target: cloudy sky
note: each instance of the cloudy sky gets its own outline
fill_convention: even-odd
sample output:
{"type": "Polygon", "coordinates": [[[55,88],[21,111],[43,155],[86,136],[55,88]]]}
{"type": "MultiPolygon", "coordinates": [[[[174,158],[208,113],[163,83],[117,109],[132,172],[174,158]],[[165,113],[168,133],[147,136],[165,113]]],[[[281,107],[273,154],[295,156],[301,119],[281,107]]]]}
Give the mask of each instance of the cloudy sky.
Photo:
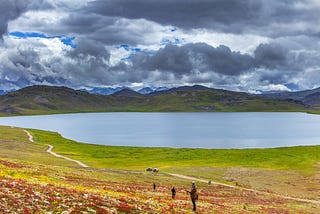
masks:
{"type": "Polygon", "coordinates": [[[242,91],[254,92],[260,90],[300,90],[320,87],[320,0],[314,0],[0,0],[0,89],[15,89],[34,84],[63,85],[75,88],[92,87],[123,86],[141,87],[148,86],[171,86],[201,84],[211,87],[242,91]]]}

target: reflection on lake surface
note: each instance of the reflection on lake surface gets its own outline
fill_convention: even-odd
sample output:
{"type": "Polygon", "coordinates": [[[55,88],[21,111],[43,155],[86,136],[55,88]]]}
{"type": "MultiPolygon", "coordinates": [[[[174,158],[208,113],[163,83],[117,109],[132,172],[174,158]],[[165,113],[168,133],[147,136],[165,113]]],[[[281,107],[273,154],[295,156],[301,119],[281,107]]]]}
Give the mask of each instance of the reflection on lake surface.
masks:
{"type": "Polygon", "coordinates": [[[217,148],[252,148],[275,147],[302,145],[320,145],[320,115],[314,115],[302,113],[82,113],[80,114],[68,114],[37,116],[0,117],[0,125],[6,125],[46,130],[55,131],[61,133],[64,137],[78,141],[87,143],[107,145],[136,146],[159,147],[217,148]]]}

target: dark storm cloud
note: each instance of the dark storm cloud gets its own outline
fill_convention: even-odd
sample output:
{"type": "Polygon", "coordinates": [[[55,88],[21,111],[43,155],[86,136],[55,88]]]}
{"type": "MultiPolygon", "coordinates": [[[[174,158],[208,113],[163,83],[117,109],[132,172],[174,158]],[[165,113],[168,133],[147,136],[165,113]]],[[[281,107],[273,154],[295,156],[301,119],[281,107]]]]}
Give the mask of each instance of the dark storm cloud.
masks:
{"type": "Polygon", "coordinates": [[[144,39],[146,35],[150,29],[149,26],[141,27],[147,24],[146,22],[141,20],[131,20],[115,17],[103,16],[96,14],[89,13],[86,11],[81,11],[81,13],[73,13],[69,14],[66,18],[62,19],[60,25],[56,27],[56,31],[62,32],[66,31],[71,32],[90,39],[102,42],[107,45],[117,45],[125,43],[125,44],[136,45],[139,43],[144,43],[144,39]]]}
{"type": "Polygon", "coordinates": [[[33,66],[35,62],[36,62],[39,60],[39,56],[37,52],[31,49],[26,49],[20,50],[22,49],[17,49],[16,51],[9,54],[8,57],[9,59],[15,67],[19,68],[20,67],[26,69],[27,69],[33,66]]]}
{"type": "MultiPolygon", "coordinates": [[[[152,76],[152,72],[157,71],[161,73],[161,77],[164,80],[172,74],[178,82],[183,76],[185,82],[192,83],[213,83],[222,87],[223,85],[238,82],[237,84],[244,84],[240,83],[241,75],[246,75],[253,76],[252,83],[259,84],[269,84],[278,85],[291,83],[292,79],[300,78],[310,66],[316,68],[320,59],[320,55],[313,52],[296,52],[285,46],[278,43],[272,43],[260,44],[255,50],[253,55],[243,54],[239,52],[232,51],[229,47],[223,46],[213,47],[204,43],[197,43],[178,46],[170,44],[156,52],[153,56],[143,53],[135,54],[132,58],[132,67],[126,67],[131,69],[140,71],[138,76],[140,76],[142,80],[146,77],[152,76]],[[144,74],[144,78],[142,78],[141,74],[144,74]]],[[[245,84],[251,83],[246,80],[245,84]]]]}
{"type": "Polygon", "coordinates": [[[190,28],[201,28],[212,27],[218,24],[231,24],[235,22],[245,22],[249,19],[257,17],[262,4],[257,1],[245,1],[231,0],[227,1],[223,0],[204,0],[197,1],[191,0],[178,0],[174,1],[170,0],[164,0],[160,1],[156,0],[143,0],[133,1],[119,0],[115,1],[111,0],[98,0],[90,3],[88,9],[89,11],[106,16],[117,16],[132,19],[137,19],[142,18],[154,21],[162,24],[190,28]]]}
{"type": "Polygon", "coordinates": [[[41,10],[48,9],[52,8],[52,5],[45,1],[41,0],[0,0],[0,39],[2,39],[3,34],[7,33],[8,26],[8,22],[17,18],[23,13],[27,11],[28,10],[41,10]]]}
{"type": "Polygon", "coordinates": [[[108,65],[110,56],[109,52],[101,44],[88,40],[80,40],[76,49],[65,50],[62,55],[57,55],[54,53],[42,52],[44,47],[38,43],[31,44],[27,46],[22,45],[8,50],[6,54],[1,56],[0,75],[0,79],[4,80],[7,84],[11,83],[18,87],[21,87],[32,84],[70,85],[71,86],[85,85],[87,83],[97,83],[102,84],[105,80],[107,83],[107,77],[106,72],[109,67],[108,65]]]}
{"type": "Polygon", "coordinates": [[[112,25],[115,21],[117,19],[113,18],[103,17],[98,15],[83,13],[72,13],[67,16],[67,17],[62,19],[60,24],[61,24],[60,28],[62,29],[60,30],[65,30],[69,29],[69,31],[81,34],[90,34],[91,32],[95,32],[98,29],[100,29],[106,26],[112,25]]]}
{"type": "Polygon", "coordinates": [[[102,59],[107,61],[108,62],[110,58],[110,54],[105,48],[103,44],[95,41],[86,39],[87,40],[83,39],[79,41],[78,40],[77,47],[73,49],[69,52],[68,53],[71,57],[76,58],[80,58],[93,57],[96,59],[102,59]]]}
{"type": "Polygon", "coordinates": [[[8,24],[9,21],[14,19],[20,16],[20,14],[24,12],[27,9],[29,2],[24,0],[0,0],[0,39],[3,37],[1,36],[7,32],[8,24]]]}
{"type": "Polygon", "coordinates": [[[262,68],[268,71],[264,75],[268,77],[273,76],[275,80],[278,76],[270,75],[269,71],[282,71],[281,74],[287,77],[285,78],[290,78],[290,74],[307,70],[309,68],[315,68],[319,67],[319,63],[320,57],[319,53],[316,47],[316,42],[312,40],[309,40],[309,43],[313,43],[315,49],[296,49],[291,46],[289,42],[288,44],[282,43],[273,43],[261,44],[256,48],[254,52],[254,56],[255,66],[258,68],[262,68]]]}
{"type": "Polygon", "coordinates": [[[288,49],[284,47],[283,47],[279,44],[260,44],[256,49],[254,52],[255,58],[255,62],[256,62],[258,66],[263,66],[269,69],[274,69],[277,67],[286,66],[286,65],[288,61],[287,56],[288,58],[288,49]]]}
{"type": "Polygon", "coordinates": [[[227,46],[219,46],[216,48],[204,43],[196,43],[194,44],[187,44],[179,47],[175,45],[169,44],[158,51],[152,56],[143,53],[137,54],[133,57],[133,65],[141,69],[152,70],[169,71],[177,75],[187,74],[193,71],[207,72],[207,71],[219,73],[227,75],[238,75],[251,69],[254,65],[254,60],[251,56],[232,51],[227,46]]]}
{"type": "Polygon", "coordinates": [[[150,57],[146,54],[147,59],[137,58],[134,59],[133,63],[139,63],[139,65],[142,61],[142,66],[144,66],[144,69],[151,70],[173,71],[177,73],[187,73],[191,71],[192,67],[192,65],[190,59],[188,55],[188,50],[184,46],[180,47],[174,45],[168,44],[170,45],[167,45],[163,48],[157,51],[154,55],[150,57]]]}
{"type": "MultiPolygon", "coordinates": [[[[119,0],[98,0],[91,1],[85,6],[74,11],[68,11],[68,16],[62,18],[59,23],[49,26],[39,26],[39,23],[32,27],[53,35],[62,34],[75,35],[93,40],[99,41],[107,45],[131,44],[135,46],[139,44],[144,44],[148,38],[148,33],[152,32],[152,25],[149,21],[149,27],[146,20],[156,22],[162,25],[171,25],[180,27],[187,31],[191,29],[202,28],[217,32],[222,32],[245,35],[246,34],[258,35],[268,37],[277,37],[301,35],[308,35],[312,36],[319,35],[319,30],[313,26],[318,26],[320,19],[318,15],[319,7],[306,0],[288,0],[284,1],[272,0],[268,1],[260,0],[202,0],[198,1],[192,0],[164,0],[160,1],[156,0],[139,0],[135,1],[119,0]]],[[[33,4],[33,8],[37,4],[33,4]]]]}
{"type": "Polygon", "coordinates": [[[246,71],[250,70],[253,66],[253,61],[252,57],[246,54],[242,54],[238,52],[231,51],[229,47],[222,45],[215,48],[205,43],[198,43],[194,44],[189,44],[185,47],[189,49],[194,53],[193,57],[199,57],[203,64],[207,65],[207,69],[211,71],[228,75],[238,75],[246,71]]]}
{"type": "MultiPolygon", "coordinates": [[[[141,18],[153,21],[166,25],[172,25],[187,29],[196,28],[205,28],[217,31],[236,33],[248,32],[266,35],[276,36],[301,34],[306,33],[306,29],[288,27],[288,25],[293,25],[297,23],[302,23],[306,26],[316,24],[319,19],[318,13],[319,11],[319,6],[311,5],[310,1],[304,0],[287,0],[283,1],[273,0],[266,1],[262,0],[246,0],[242,1],[236,0],[202,0],[198,1],[190,0],[164,0],[160,1],[156,0],[139,0],[135,1],[119,0],[97,0],[89,3],[89,6],[85,9],[88,12],[99,14],[108,17],[124,17],[130,19],[139,19],[141,18]],[[284,25],[279,27],[278,25],[284,25]]],[[[308,34],[315,34],[320,33],[313,28],[309,28],[308,34]]]]}
{"type": "Polygon", "coordinates": [[[30,84],[34,78],[37,78],[38,74],[43,76],[43,69],[38,65],[39,60],[39,56],[34,50],[30,49],[24,49],[22,50],[18,48],[14,51],[8,51],[6,58],[1,58],[0,72],[0,76],[2,81],[3,86],[8,85],[14,85],[16,87],[23,87],[30,84]]]}

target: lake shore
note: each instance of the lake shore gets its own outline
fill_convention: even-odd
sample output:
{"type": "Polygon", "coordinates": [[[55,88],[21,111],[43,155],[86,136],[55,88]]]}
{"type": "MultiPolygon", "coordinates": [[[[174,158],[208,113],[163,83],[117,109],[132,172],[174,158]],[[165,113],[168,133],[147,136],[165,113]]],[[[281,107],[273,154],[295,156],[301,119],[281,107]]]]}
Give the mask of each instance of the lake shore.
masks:
{"type": "Polygon", "coordinates": [[[80,142],[85,142],[91,144],[123,146],[185,148],[269,148],[286,147],[302,145],[318,145],[320,141],[320,116],[301,113],[262,113],[254,112],[248,113],[177,113],[122,113],[96,113],[52,115],[27,116],[0,118],[0,124],[12,126],[45,130],[58,132],[67,138],[80,142]]]}

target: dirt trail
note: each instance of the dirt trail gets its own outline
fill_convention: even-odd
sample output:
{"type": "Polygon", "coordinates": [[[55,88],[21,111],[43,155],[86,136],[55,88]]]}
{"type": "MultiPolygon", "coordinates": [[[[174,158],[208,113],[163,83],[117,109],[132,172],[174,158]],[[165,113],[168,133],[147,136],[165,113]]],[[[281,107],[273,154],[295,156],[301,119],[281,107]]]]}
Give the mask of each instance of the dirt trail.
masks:
{"type": "MultiPolygon", "coordinates": [[[[56,157],[66,159],[66,160],[74,162],[81,166],[82,167],[86,168],[90,167],[85,164],[77,160],[75,160],[71,158],[66,157],[62,155],[60,155],[54,152],[52,152],[53,146],[48,144],[47,144],[49,148],[48,148],[46,152],[56,157]]],[[[24,132],[26,132],[29,138],[30,143],[31,142],[34,142],[33,137],[27,130],[24,130],[24,132]]]]}
{"type": "MultiPolygon", "coordinates": [[[[277,197],[285,199],[290,200],[301,202],[310,203],[320,205],[320,201],[293,197],[281,195],[275,193],[271,193],[257,190],[253,189],[236,186],[226,184],[222,183],[216,182],[211,181],[211,184],[223,186],[235,189],[248,191],[260,194],[262,194],[277,197]]],[[[197,181],[200,182],[209,184],[207,183],[210,181],[206,180],[197,178],[189,176],[181,175],[179,174],[167,173],[172,176],[189,180],[197,181]]]]}
{"type": "Polygon", "coordinates": [[[55,156],[56,157],[66,159],[66,160],[74,162],[81,166],[82,167],[87,168],[90,167],[85,164],[77,160],[75,160],[71,158],[66,157],[58,154],[54,152],[52,152],[53,146],[48,144],[47,144],[49,148],[48,148],[46,152],[48,152],[50,154],[55,156]]]}
{"type": "Polygon", "coordinates": [[[34,142],[33,137],[27,130],[24,130],[24,133],[25,131],[28,136],[29,141],[33,143],[34,142]]]}

